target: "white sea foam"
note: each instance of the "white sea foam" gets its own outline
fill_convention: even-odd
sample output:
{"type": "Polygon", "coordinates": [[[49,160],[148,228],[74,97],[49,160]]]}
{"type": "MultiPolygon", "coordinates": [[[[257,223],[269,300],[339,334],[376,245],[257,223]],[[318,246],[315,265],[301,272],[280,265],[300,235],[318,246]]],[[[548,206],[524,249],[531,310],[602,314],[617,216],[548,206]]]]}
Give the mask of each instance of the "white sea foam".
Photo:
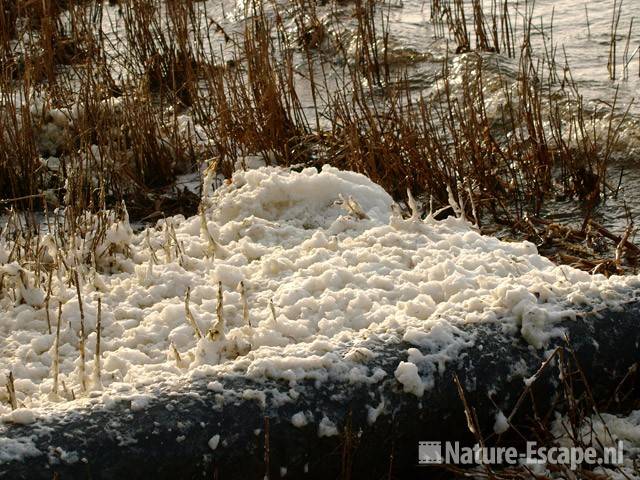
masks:
{"type": "MultiPolygon", "coordinates": [[[[279,168],[265,167],[238,173],[226,184],[205,198],[206,230],[200,217],[176,217],[135,235],[125,220],[114,223],[103,241],[112,246],[104,251],[101,272],[86,268],[82,288],[87,333],[87,372],[92,390],[104,390],[102,394],[85,395],[81,390],[79,354],[80,311],[74,288],[68,288],[67,272],[53,276],[51,315],[55,324],[57,301],[62,301],[60,379],[78,399],[74,401],[51,395],[55,335],[48,334],[41,287],[34,286],[29,266],[8,262],[7,245],[0,245],[0,269],[16,289],[5,288],[0,297],[0,375],[13,371],[20,414],[12,416],[4,388],[0,393],[0,414],[3,421],[30,420],[46,409],[72,409],[86,401],[110,404],[117,398],[128,398],[137,409],[145,408],[149,393],[162,381],[171,386],[207,376],[211,391],[225,394],[218,377],[228,374],[244,375],[252,379],[278,379],[289,382],[291,390],[281,401],[296,401],[295,386],[301,379],[339,379],[375,385],[385,378],[385,372],[367,364],[376,354],[366,347],[370,341],[407,342],[414,346],[400,353],[395,377],[406,394],[419,396],[433,385],[434,378],[465,348],[473,347],[473,330],[460,328],[464,323],[500,322],[506,335],[521,335],[535,348],[544,348],[550,339],[562,334],[557,321],[572,318],[582,305],[617,305],[639,284],[637,276],[606,278],[555,264],[538,254],[534,245],[526,242],[507,243],[480,234],[466,220],[403,219],[391,214],[392,197],[364,176],[326,166],[321,173],[309,168],[298,173],[279,168]],[[93,376],[98,296],[102,299],[102,377],[99,385],[93,376]],[[198,339],[185,313],[186,288],[190,288],[189,311],[200,331],[217,330],[206,338],[198,339]],[[218,284],[223,288],[222,309],[218,309],[218,284]],[[170,224],[175,231],[175,241],[165,233],[170,224]],[[354,214],[353,205],[367,216],[354,214]],[[241,281],[247,294],[243,299],[241,281]]],[[[264,405],[269,399],[258,390],[246,390],[241,395],[264,405]]]]}

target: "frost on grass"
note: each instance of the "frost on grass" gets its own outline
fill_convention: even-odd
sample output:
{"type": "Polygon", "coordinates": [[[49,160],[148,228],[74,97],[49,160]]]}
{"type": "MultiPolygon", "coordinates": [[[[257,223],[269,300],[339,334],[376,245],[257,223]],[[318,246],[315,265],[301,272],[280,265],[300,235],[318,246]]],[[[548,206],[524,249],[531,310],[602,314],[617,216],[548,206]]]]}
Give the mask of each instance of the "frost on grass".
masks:
{"type": "MultiPolygon", "coordinates": [[[[561,335],[556,322],[574,316],[578,305],[613,305],[625,298],[629,290],[638,286],[638,277],[607,278],[556,265],[539,255],[531,243],[505,243],[479,234],[463,219],[404,218],[392,214],[392,197],[364,176],[326,166],[319,174],[314,168],[297,172],[267,167],[236,173],[231,180],[214,192],[207,178],[200,214],[191,218],[175,217],[158,222],[157,226],[134,235],[125,216],[115,217],[103,235],[91,237],[92,216],[84,219],[90,242],[71,241],[63,247],[44,237],[42,254],[57,266],[52,275],[48,315],[45,307],[46,283],[30,265],[13,261],[10,244],[0,240],[0,267],[5,283],[0,295],[0,385],[5,385],[8,370],[14,374],[17,406],[24,409],[69,408],[90,398],[108,405],[118,398],[129,398],[133,409],[145,408],[149,394],[161,382],[169,384],[205,378],[215,395],[224,394],[219,378],[224,375],[243,375],[256,380],[277,379],[290,383],[289,392],[273,401],[296,401],[296,383],[305,378],[321,383],[331,378],[374,385],[385,378],[384,370],[369,366],[377,354],[369,348],[373,342],[406,342],[411,345],[401,356],[395,374],[400,390],[419,396],[433,385],[434,377],[475,341],[465,323],[500,322],[506,335],[519,333],[536,348],[543,348],[551,337],[561,335]],[[78,353],[83,323],[86,336],[85,351],[86,392],[82,387],[83,366],[78,353]],[[100,375],[96,375],[98,298],[101,302],[100,375]],[[78,265],[82,312],[74,282],[72,265],[78,265]],[[61,306],[59,346],[56,341],[57,310],[61,306]],[[57,395],[54,386],[54,369],[59,370],[57,395]],[[93,257],[82,249],[94,244],[93,257]],[[47,317],[54,328],[49,334],[47,317]]],[[[28,413],[12,417],[4,388],[0,388],[0,414],[4,421],[30,420],[28,413]]],[[[247,390],[240,395],[264,405],[267,399],[261,391],[247,390]]]]}

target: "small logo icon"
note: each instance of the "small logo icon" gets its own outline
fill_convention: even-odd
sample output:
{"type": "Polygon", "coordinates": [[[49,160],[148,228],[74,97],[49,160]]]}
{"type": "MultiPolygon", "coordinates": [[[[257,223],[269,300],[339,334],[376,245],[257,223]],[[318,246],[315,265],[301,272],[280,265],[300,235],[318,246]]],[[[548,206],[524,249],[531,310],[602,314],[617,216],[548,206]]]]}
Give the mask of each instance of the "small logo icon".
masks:
{"type": "Polygon", "coordinates": [[[420,441],[418,448],[419,464],[423,465],[434,464],[443,464],[441,441],[434,441],[430,442],[426,441],[420,441]]]}

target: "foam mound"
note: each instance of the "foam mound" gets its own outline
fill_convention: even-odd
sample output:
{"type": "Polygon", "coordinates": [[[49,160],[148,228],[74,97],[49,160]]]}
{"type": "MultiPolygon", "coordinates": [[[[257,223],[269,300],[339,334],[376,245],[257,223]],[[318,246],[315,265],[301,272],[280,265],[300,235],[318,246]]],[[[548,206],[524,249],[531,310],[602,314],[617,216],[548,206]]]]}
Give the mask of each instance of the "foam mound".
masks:
{"type": "Polygon", "coordinates": [[[267,167],[234,173],[233,180],[214,192],[211,202],[214,207],[211,213],[213,220],[220,224],[231,222],[241,222],[253,216],[269,221],[280,222],[308,229],[320,228],[327,229],[337,218],[345,213],[339,204],[340,195],[345,198],[352,197],[372,219],[384,223],[388,221],[393,200],[382,188],[364,176],[353,172],[342,171],[327,165],[319,172],[314,168],[307,168],[299,172],[285,170],[275,167],[267,167]]]}
{"type": "Polygon", "coordinates": [[[311,378],[321,382],[333,377],[375,385],[385,373],[367,368],[363,361],[376,353],[367,348],[368,341],[397,342],[403,340],[420,347],[403,353],[394,376],[407,394],[419,396],[433,384],[433,376],[475,341],[473,333],[459,325],[477,322],[499,322],[505,334],[520,334],[535,348],[545,348],[549,339],[563,334],[556,322],[573,317],[582,306],[612,306],[622,301],[639,285],[638,276],[607,278],[556,265],[539,255],[532,243],[507,243],[481,235],[465,219],[405,219],[392,212],[392,198],[365,176],[325,166],[320,173],[313,168],[297,172],[271,167],[236,173],[228,183],[203,198],[203,214],[190,218],[174,217],[129,238],[129,245],[112,252],[110,271],[93,271],[80,265],[86,332],[86,391],[81,387],[80,342],[80,312],[75,288],[69,288],[69,271],[58,271],[53,277],[50,317],[55,321],[58,301],[62,306],[59,358],[60,390],[52,394],[55,334],[48,333],[44,306],[21,301],[12,292],[19,291],[24,274],[11,277],[9,265],[0,266],[17,287],[0,291],[0,373],[13,372],[18,406],[35,414],[11,413],[4,388],[0,393],[0,416],[5,422],[34,421],[48,409],[72,409],[86,403],[108,404],[118,398],[133,398],[133,408],[144,408],[146,394],[197,378],[210,377],[214,389],[217,375],[235,375],[286,380],[294,393],[297,381],[311,378]],[[102,333],[100,377],[95,359],[98,298],[102,301],[102,333]]]}

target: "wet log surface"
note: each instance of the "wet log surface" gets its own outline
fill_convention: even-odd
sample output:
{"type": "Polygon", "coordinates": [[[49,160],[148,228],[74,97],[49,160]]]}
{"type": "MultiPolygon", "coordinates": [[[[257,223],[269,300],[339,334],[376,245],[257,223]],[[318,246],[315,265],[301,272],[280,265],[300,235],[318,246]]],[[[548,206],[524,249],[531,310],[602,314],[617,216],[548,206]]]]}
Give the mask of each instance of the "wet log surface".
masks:
{"type": "MultiPolygon", "coordinates": [[[[159,393],[143,410],[131,409],[130,402],[120,402],[110,408],[94,407],[26,425],[0,424],[0,436],[9,439],[31,437],[42,455],[0,464],[0,478],[15,479],[148,479],[231,478],[246,479],[279,478],[286,468],[286,478],[428,478],[426,467],[418,466],[418,441],[457,440],[473,444],[454,378],[457,373],[483,432],[492,432],[497,410],[490,398],[508,414],[524,388],[523,375],[513,375],[515,363],[533,375],[554,345],[567,345],[563,339],[554,339],[545,350],[535,350],[519,336],[505,334],[497,323],[464,326],[475,333],[475,344],[462,352],[457,362],[448,363],[444,372],[436,375],[434,388],[426,389],[422,398],[403,392],[393,373],[412,345],[402,343],[366,345],[379,355],[370,361],[388,374],[376,385],[343,382],[299,383],[295,388],[301,393],[295,402],[274,403],[280,393],[289,392],[289,383],[268,380],[259,382],[242,377],[218,378],[226,390],[235,390],[239,396],[221,401],[220,394],[207,389],[208,378],[191,384],[180,391],[159,393]],[[324,415],[338,426],[339,435],[319,437],[318,425],[324,415]],[[291,417],[299,411],[313,412],[314,420],[299,428],[291,424],[291,417]],[[242,392],[249,389],[266,391],[267,403],[242,398],[242,392]],[[385,408],[372,424],[368,418],[369,410],[384,401],[385,408]],[[214,451],[208,443],[215,434],[221,439],[214,451]]],[[[618,311],[608,310],[596,314],[590,313],[562,322],[571,346],[596,396],[612,392],[631,364],[640,360],[640,303],[630,302],[618,311]]],[[[557,367],[551,366],[536,381],[531,389],[539,409],[548,408],[559,383],[557,367]]]]}

